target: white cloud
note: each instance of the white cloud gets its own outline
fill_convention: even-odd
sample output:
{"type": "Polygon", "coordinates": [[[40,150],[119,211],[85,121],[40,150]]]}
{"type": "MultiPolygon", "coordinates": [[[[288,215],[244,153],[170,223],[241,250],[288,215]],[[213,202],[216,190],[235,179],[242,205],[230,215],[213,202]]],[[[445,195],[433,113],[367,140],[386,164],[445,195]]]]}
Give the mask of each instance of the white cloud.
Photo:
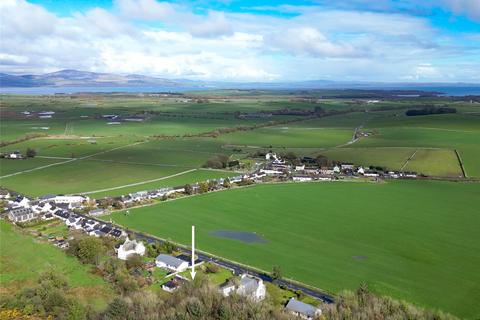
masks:
{"type": "Polygon", "coordinates": [[[475,20],[480,21],[480,0],[445,0],[446,2],[447,7],[449,7],[454,13],[459,14],[465,14],[475,20]]]}
{"type": "Polygon", "coordinates": [[[148,0],[116,0],[113,10],[95,8],[66,17],[56,16],[40,6],[21,0],[0,0],[0,70],[4,72],[39,73],[68,68],[101,72],[136,73],[164,77],[238,81],[295,80],[317,79],[327,76],[339,80],[399,80],[407,78],[425,80],[445,79],[466,81],[478,78],[476,70],[480,69],[478,54],[471,37],[468,52],[455,39],[448,39],[428,24],[428,20],[399,14],[371,13],[296,7],[298,15],[287,18],[247,13],[225,13],[212,10],[203,15],[192,13],[190,9],[178,4],[148,0]],[[471,61],[459,67],[462,61],[471,61]],[[147,21],[140,24],[137,20],[147,21]]]}
{"type": "Polygon", "coordinates": [[[189,32],[194,36],[210,38],[211,37],[215,37],[233,34],[233,30],[232,26],[226,18],[224,13],[222,12],[209,11],[208,17],[204,18],[195,18],[196,22],[189,25],[189,32]]]}
{"type": "Polygon", "coordinates": [[[331,42],[326,36],[314,28],[306,27],[302,27],[300,28],[294,28],[279,32],[269,36],[266,39],[266,44],[297,55],[307,54],[320,57],[350,57],[358,55],[359,53],[354,47],[348,44],[336,43],[331,42]]]}
{"type": "Polygon", "coordinates": [[[171,15],[175,13],[173,6],[167,2],[159,2],[155,0],[115,0],[115,6],[117,6],[123,16],[134,19],[143,20],[161,20],[168,19],[171,15]]]}

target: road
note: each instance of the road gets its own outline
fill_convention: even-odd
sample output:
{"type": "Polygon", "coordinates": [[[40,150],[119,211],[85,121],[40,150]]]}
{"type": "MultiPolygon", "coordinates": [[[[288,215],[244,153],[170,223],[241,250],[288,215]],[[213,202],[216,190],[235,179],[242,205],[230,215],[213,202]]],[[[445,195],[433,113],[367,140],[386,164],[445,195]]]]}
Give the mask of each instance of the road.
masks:
{"type": "MultiPolygon", "coordinates": [[[[287,279],[273,279],[268,275],[247,266],[232,262],[231,261],[207,254],[203,252],[198,252],[197,250],[196,254],[201,262],[202,261],[212,262],[226,268],[231,270],[238,275],[246,273],[258,277],[264,281],[273,283],[280,286],[281,285],[286,287],[294,291],[300,290],[305,294],[327,303],[334,303],[335,301],[333,296],[316,289],[311,288],[305,285],[291,281],[287,279]]],[[[141,240],[147,243],[162,242],[165,240],[127,229],[119,225],[118,228],[135,235],[136,239],[141,240]]],[[[176,244],[181,252],[187,255],[191,255],[191,251],[186,247],[176,244]]],[[[88,216],[80,214],[80,216],[103,223],[105,223],[105,221],[88,216]]]]}

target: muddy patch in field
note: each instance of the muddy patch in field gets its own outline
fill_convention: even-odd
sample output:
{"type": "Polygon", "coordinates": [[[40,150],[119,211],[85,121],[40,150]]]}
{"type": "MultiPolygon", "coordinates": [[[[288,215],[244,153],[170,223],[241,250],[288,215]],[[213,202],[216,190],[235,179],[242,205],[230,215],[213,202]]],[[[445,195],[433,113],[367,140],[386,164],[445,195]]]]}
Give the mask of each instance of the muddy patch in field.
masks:
{"type": "Polygon", "coordinates": [[[228,239],[237,240],[246,243],[266,243],[267,241],[266,239],[254,232],[237,231],[225,230],[216,230],[218,231],[214,231],[210,232],[210,235],[217,237],[228,238],[228,239]]]}
{"type": "Polygon", "coordinates": [[[361,260],[366,260],[367,258],[367,256],[357,255],[359,256],[353,256],[351,257],[355,260],[363,261],[361,260]]]}

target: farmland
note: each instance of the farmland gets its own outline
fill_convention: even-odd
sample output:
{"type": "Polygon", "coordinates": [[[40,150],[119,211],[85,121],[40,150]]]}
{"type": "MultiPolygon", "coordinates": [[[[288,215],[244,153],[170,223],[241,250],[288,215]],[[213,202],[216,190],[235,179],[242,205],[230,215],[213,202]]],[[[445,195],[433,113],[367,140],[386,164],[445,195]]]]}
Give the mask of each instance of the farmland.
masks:
{"type": "Polygon", "coordinates": [[[121,225],[182,243],[189,244],[190,225],[196,224],[198,249],[270,271],[273,265],[280,265],[286,277],[312,284],[333,292],[356,288],[364,280],[375,292],[406,300],[432,308],[438,308],[466,318],[477,318],[480,314],[477,302],[480,297],[478,266],[480,262],[480,239],[477,231],[480,225],[476,202],[480,194],[480,185],[476,183],[464,183],[417,181],[399,181],[378,184],[344,182],[264,185],[204,195],[132,210],[127,216],[120,212],[106,217],[121,225]],[[237,240],[215,237],[211,233],[217,230],[228,230],[254,232],[265,239],[266,243],[244,243],[237,240]]]}
{"type": "Polygon", "coordinates": [[[99,309],[105,307],[112,294],[112,290],[108,286],[103,279],[90,273],[88,266],[82,265],[73,257],[68,257],[59,249],[54,247],[50,244],[38,242],[29,235],[20,234],[18,231],[13,230],[12,226],[3,221],[0,221],[0,274],[1,272],[0,282],[2,289],[1,294],[10,295],[18,290],[18,289],[33,283],[41,273],[53,268],[65,274],[68,278],[69,282],[72,287],[71,291],[78,299],[99,309]]]}
{"type": "MultiPolygon", "coordinates": [[[[454,104],[459,110],[458,114],[405,117],[404,112],[410,105],[410,101],[384,101],[377,105],[359,105],[347,99],[326,99],[320,103],[291,100],[290,96],[269,92],[260,94],[226,91],[222,94],[213,92],[207,99],[201,93],[185,98],[173,95],[161,98],[138,95],[107,94],[103,95],[58,96],[4,96],[1,101],[2,123],[0,127],[1,139],[6,145],[0,148],[0,152],[23,151],[29,148],[36,150],[37,157],[20,162],[0,159],[0,185],[34,196],[44,193],[69,193],[92,192],[96,196],[106,196],[163,186],[168,182],[175,183],[197,182],[195,175],[191,177],[188,171],[199,168],[211,157],[222,153],[240,160],[259,150],[292,151],[300,155],[316,156],[321,154],[333,161],[344,161],[366,166],[380,166],[393,170],[409,170],[433,176],[458,178],[462,176],[457,151],[468,177],[480,177],[480,168],[477,160],[480,156],[480,126],[475,106],[458,102],[454,104]],[[331,114],[313,119],[292,115],[274,115],[264,118],[238,118],[234,114],[281,110],[288,107],[297,110],[312,110],[319,106],[331,114]],[[121,117],[140,115],[146,120],[137,122],[126,121],[110,124],[102,115],[117,115],[121,117]],[[355,130],[371,132],[371,136],[351,142],[355,130]],[[51,119],[36,118],[36,113],[46,110],[55,112],[51,119]],[[170,176],[185,173],[180,180],[170,180],[170,176]],[[37,134],[35,138],[22,141],[26,135],[37,134]],[[227,127],[233,132],[220,132],[227,127]]],[[[201,179],[219,177],[212,172],[202,172],[201,179]]]]}

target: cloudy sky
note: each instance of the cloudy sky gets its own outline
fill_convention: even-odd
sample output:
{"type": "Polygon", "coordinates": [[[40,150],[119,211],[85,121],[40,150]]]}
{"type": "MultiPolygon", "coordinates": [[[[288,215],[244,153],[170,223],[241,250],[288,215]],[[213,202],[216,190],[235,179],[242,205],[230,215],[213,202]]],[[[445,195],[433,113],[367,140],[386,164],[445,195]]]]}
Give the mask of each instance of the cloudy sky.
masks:
{"type": "Polygon", "coordinates": [[[240,81],[291,81],[321,79],[356,81],[480,82],[480,0],[287,0],[283,1],[223,0],[180,0],[176,1],[148,0],[0,0],[0,72],[19,74],[48,72],[67,69],[128,74],[135,73],[170,78],[240,81]]]}

